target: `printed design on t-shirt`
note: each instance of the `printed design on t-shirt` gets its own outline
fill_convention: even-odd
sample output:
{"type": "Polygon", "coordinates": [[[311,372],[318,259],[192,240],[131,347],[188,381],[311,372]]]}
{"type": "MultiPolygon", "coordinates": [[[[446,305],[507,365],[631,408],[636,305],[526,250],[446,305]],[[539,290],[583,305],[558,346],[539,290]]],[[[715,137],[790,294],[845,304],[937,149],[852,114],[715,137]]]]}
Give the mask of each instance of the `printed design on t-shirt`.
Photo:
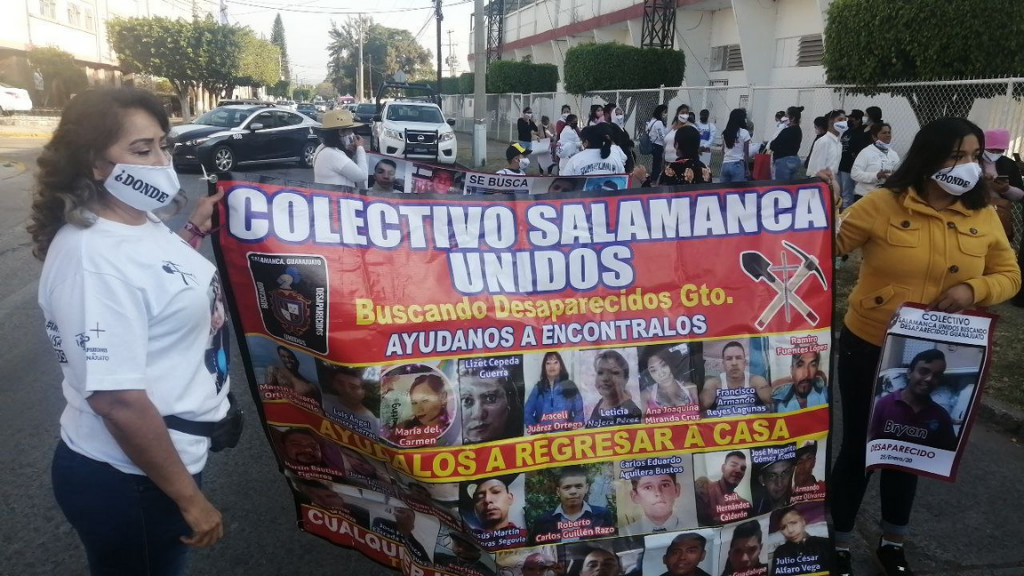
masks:
{"type": "Polygon", "coordinates": [[[51,320],[47,320],[46,325],[46,331],[52,347],[57,357],[59,363],[66,364],[67,362],[67,357],[62,348],[63,344],[62,338],[57,324],[51,320]]]}
{"type": "Polygon", "coordinates": [[[75,342],[86,354],[85,359],[88,361],[109,361],[108,349],[99,345],[99,341],[103,333],[108,331],[101,328],[98,321],[93,328],[84,331],[75,335],[75,342]],[[94,344],[90,346],[90,341],[94,344]],[[92,336],[88,335],[92,332],[92,336]]]}
{"type": "Polygon", "coordinates": [[[209,333],[209,338],[205,352],[205,364],[210,374],[215,376],[215,385],[219,394],[228,378],[229,364],[228,348],[229,344],[229,327],[222,284],[217,273],[214,274],[207,292],[210,302],[211,323],[209,333]]]}
{"type": "Polygon", "coordinates": [[[188,286],[190,282],[194,285],[198,285],[199,284],[194,274],[187,271],[177,264],[171,261],[165,260],[163,262],[162,269],[168,274],[174,274],[179,275],[183,283],[188,286]]]}

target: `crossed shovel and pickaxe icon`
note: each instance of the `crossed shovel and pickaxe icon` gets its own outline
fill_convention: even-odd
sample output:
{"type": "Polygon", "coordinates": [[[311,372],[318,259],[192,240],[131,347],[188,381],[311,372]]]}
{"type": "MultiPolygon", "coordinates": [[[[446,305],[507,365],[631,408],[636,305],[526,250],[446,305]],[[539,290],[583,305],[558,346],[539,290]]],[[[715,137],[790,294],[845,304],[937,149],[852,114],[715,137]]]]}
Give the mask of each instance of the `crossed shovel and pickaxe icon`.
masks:
{"type": "Polygon", "coordinates": [[[777,294],[755,323],[757,330],[762,331],[781,309],[785,308],[786,322],[790,321],[790,307],[795,309],[814,327],[821,319],[795,292],[809,276],[813,275],[819,279],[824,290],[828,289],[826,279],[817,259],[788,241],[782,241],[783,246],[797,255],[801,261],[800,265],[786,265],[786,252],[782,253],[782,265],[776,268],[762,253],[755,251],[745,251],[740,254],[740,261],[743,272],[756,282],[764,282],[776,290],[777,294]],[[786,278],[785,282],[781,281],[774,271],[781,271],[786,278]],[[796,269],[795,273],[789,277],[790,271],[796,269]]]}

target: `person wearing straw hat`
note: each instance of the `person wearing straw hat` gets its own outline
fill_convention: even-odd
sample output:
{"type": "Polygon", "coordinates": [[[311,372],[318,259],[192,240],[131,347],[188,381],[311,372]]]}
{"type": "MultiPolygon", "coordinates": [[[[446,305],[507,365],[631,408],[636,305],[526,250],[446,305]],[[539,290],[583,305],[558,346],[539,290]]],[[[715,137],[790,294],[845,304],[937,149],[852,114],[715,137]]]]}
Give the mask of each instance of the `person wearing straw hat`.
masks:
{"type": "Polygon", "coordinates": [[[366,153],[363,139],[354,133],[352,129],[365,125],[355,122],[351,110],[334,110],[324,114],[320,132],[321,145],[315,153],[313,163],[314,181],[319,184],[329,184],[353,187],[359,189],[366,189],[368,174],[366,153]]]}

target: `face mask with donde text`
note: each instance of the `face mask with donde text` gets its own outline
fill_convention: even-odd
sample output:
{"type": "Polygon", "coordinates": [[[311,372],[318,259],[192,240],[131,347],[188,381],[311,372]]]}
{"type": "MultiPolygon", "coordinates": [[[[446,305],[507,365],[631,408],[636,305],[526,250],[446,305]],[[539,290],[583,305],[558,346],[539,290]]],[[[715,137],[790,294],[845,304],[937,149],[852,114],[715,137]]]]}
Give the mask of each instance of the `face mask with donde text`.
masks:
{"type": "Polygon", "coordinates": [[[144,211],[152,211],[168,206],[180,190],[180,184],[176,173],[172,165],[158,166],[115,164],[114,169],[104,182],[105,189],[116,198],[133,208],[144,211]]]}

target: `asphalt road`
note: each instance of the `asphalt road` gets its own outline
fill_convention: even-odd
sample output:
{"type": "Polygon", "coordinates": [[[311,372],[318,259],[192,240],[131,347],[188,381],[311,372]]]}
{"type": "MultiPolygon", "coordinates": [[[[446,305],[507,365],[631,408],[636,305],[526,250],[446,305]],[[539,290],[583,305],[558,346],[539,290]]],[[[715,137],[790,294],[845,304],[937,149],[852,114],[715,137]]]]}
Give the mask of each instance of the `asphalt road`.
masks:
{"type": "MultiPolygon", "coordinates": [[[[60,373],[45,336],[36,297],[40,263],[33,258],[24,223],[29,213],[33,166],[43,141],[0,139],[0,319],[0,365],[7,367],[0,382],[0,452],[0,576],[65,575],[86,574],[84,551],[53,500],[49,475],[51,454],[58,438],[58,420],[64,404],[60,389],[60,373]],[[24,163],[24,172],[12,161],[24,163]]],[[[975,429],[957,484],[922,480],[908,553],[918,574],[955,576],[1024,575],[1024,449],[1014,440],[979,424],[975,429]]],[[[251,397],[241,393],[242,405],[248,407],[247,430],[238,448],[212,456],[204,476],[204,489],[226,519],[226,538],[214,548],[193,555],[192,575],[242,575],[251,576],[357,574],[364,576],[391,574],[358,554],[335,547],[297,530],[291,497],[256,419],[251,397]]],[[[858,575],[875,574],[866,561],[868,543],[877,541],[878,503],[876,483],[867,497],[858,532],[864,537],[859,550],[858,575]]],[[[287,166],[268,166],[259,172],[299,180],[309,179],[310,171],[287,166]]],[[[205,192],[205,184],[194,175],[181,175],[182,183],[192,199],[205,192]]],[[[244,376],[237,360],[231,374],[236,389],[244,389],[244,376]]]]}

